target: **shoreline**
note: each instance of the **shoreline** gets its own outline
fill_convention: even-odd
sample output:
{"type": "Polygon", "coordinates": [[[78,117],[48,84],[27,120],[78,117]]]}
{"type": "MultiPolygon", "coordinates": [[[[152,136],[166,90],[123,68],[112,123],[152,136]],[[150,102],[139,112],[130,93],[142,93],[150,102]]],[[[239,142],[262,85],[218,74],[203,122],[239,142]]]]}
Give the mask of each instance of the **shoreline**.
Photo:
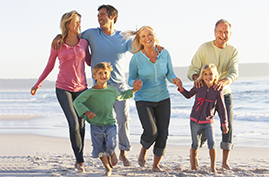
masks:
{"type": "MultiPolygon", "coordinates": [[[[64,124],[51,124],[51,122],[47,123],[47,119],[51,119],[53,122],[53,118],[49,118],[40,116],[23,114],[18,115],[14,115],[0,114],[0,134],[27,134],[45,136],[53,137],[58,138],[69,138],[68,128],[67,125],[66,120],[58,120],[55,122],[60,122],[64,124]]],[[[269,148],[269,139],[267,138],[242,136],[235,136],[233,137],[233,141],[235,148],[239,147],[262,148],[269,148]]],[[[168,145],[189,146],[191,145],[191,137],[187,135],[169,135],[167,143],[168,145]]],[[[140,133],[133,130],[130,135],[131,142],[136,143],[140,142],[140,133]],[[132,134],[133,131],[136,134],[132,134]]],[[[221,136],[216,134],[218,127],[215,127],[215,140],[218,147],[221,141],[221,136]]],[[[85,139],[90,141],[90,131],[89,126],[90,125],[86,124],[86,128],[85,139]]],[[[244,123],[249,123],[241,121],[237,123],[236,119],[234,122],[234,126],[244,125],[244,123]]],[[[174,119],[170,122],[175,121],[174,119]]],[[[204,146],[207,147],[207,144],[204,146]]],[[[185,125],[188,126],[188,124],[185,125]]]]}
{"type": "MultiPolygon", "coordinates": [[[[92,150],[91,141],[86,139],[84,148],[85,166],[86,171],[93,171],[90,173],[79,173],[74,170],[74,164],[75,160],[70,143],[68,138],[63,138],[35,135],[0,134],[0,139],[1,143],[0,148],[0,176],[4,175],[7,176],[61,176],[101,176],[104,172],[104,168],[100,160],[91,158],[91,152],[92,150]]],[[[137,162],[138,155],[141,147],[139,143],[132,143],[132,150],[126,153],[132,164],[130,167],[123,167],[121,160],[113,169],[112,176],[147,176],[151,177],[156,176],[193,176],[197,175],[210,176],[265,176],[269,175],[269,148],[258,148],[238,147],[231,151],[229,162],[233,170],[225,170],[221,168],[221,150],[217,146],[217,155],[216,166],[218,171],[221,171],[222,174],[214,174],[210,172],[210,164],[207,146],[199,149],[198,158],[200,165],[197,172],[190,170],[189,157],[189,146],[167,145],[166,149],[166,153],[161,162],[160,167],[167,171],[164,173],[151,172],[151,167],[153,158],[152,147],[148,150],[146,166],[144,167],[140,167],[137,162]]],[[[116,147],[116,154],[119,155],[119,151],[116,147]]]]}

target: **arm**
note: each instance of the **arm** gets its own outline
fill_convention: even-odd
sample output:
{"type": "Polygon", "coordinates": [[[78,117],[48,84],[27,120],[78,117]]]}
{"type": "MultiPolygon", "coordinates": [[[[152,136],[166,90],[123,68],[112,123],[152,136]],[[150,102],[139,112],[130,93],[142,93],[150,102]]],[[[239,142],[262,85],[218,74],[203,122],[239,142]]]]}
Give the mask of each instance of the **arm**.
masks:
{"type": "Polygon", "coordinates": [[[86,54],[85,58],[85,62],[86,62],[88,66],[91,66],[91,56],[89,50],[88,43],[86,42],[87,45],[85,47],[85,56],[86,54]]]}
{"type": "Polygon", "coordinates": [[[88,114],[87,116],[90,114],[88,113],[92,111],[84,105],[85,101],[86,103],[90,97],[90,93],[89,90],[87,90],[83,92],[74,100],[73,104],[80,118],[81,117],[83,116],[87,113],[85,112],[89,112],[86,114],[88,114]]]}
{"type": "Polygon", "coordinates": [[[226,76],[226,79],[230,80],[229,81],[228,85],[229,84],[230,84],[234,82],[238,79],[239,73],[238,67],[239,61],[237,48],[236,50],[235,47],[231,58],[229,64],[229,69],[228,73],[229,72],[228,76],[226,76]]]}
{"type": "Polygon", "coordinates": [[[184,90],[186,89],[182,87],[180,90],[178,87],[178,91],[186,98],[189,99],[194,96],[197,92],[197,88],[193,87],[190,91],[184,90]]]}
{"type": "MultiPolygon", "coordinates": [[[[173,79],[178,77],[174,74],[173,67],[170,55],[168,51],[167,52],[167,68],[168,72],[167,72],[166,76],[169,81],[169,82],[173,83],[173,79]]],[[[178,78],[180,81],[180,82],[182,81],[178,78]]]]}
{"type": "Polygon", "coordinates": [[[118,101],[122,101],[130,98],[134,98],[133,97],[134,90],[132,89],[127,90],[122,92],[123,93],[119,93],[115,87],[116,96],[116,100],[118,101]]]}
{"type": "Polygon", "coordinates": [[[203,65],[202,60],[202,51],[201,46],[197,51],[192,59],[191,64],[189,67],[189,69],[187,73],[187,77],[188,77],[190,81],[194,81],[199,77],[200,69],[201,69],[203,65]]]}
{"type": "MultiPolygon", "coordinates": [[[[223,92],[222,89],[219,93],[218,98],[217,96],[217,101],[219,109],[219,114],[221,121],[221,123],[222,127],[226,127],[229,128],[227,127],[228,125],[228,121],[226,108],[224,98],[223,92]]],[[[229,129],[228,128],[227,130],[226,134],[227,133],[229,129]]],[[[224,131],[222,132],[225,133],[224,131]]]]}
{"type": "Polygon", "coordinates": [[[136,59],[135,55],[133,55],[130,62],[129,67],[129,72],[128,85],[132,87],[133,87],[133,85],[134,81],[138,79],[138,69],[136,61],[136,59]]]}
{"type": "Polygon", "coordinates": [[[235,48],[234,51],[230,60],[228,68],[229,68],[228,72],[229,74],[224,78],[218,81],[218,82],[214,87],[215,90],[219,90],[224,88],[224,86],[228,85],[234,82],[238,79],[238,72],[239,74],[238,67],[239,61],[238,56],[238,52],[235,48]]]}
{"type": "Polygon", "coordinates": [[[42,83],[50,73],[53,70],[57,56],[58,56],[58,52],[56,51],[52,48],[51,51],[49,59],[47,64],[43,72],[36,83],[31,89],[31,94],[34,95],[35,95],[38,89],[39,88],[40,88],[42,83]]]}

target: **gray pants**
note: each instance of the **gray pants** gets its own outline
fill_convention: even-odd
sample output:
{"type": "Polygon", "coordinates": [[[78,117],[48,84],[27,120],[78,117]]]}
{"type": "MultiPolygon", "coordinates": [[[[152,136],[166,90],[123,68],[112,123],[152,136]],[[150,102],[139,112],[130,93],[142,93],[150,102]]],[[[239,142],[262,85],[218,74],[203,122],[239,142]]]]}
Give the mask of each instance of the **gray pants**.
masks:
{"type": "Polygon", "coordinates": [[[166,144],[168,135],[168,131],[170,119],[170,98],[158,102],[138,101],[137,100],[136,105],[137,109],[141,124],[142,124],[143,130],[143,135],[142,133],[140,142],[144,148],[149,149],[154,142],[155,142],[154,149],[153,151],[155,156],[163,156],[165,152],[166,144]]]}
{"type": "Polygon", "coordinates": [[[85,132],[85,121],[83,117],[79,117],[73,105],[73,102],[76,97],[84,91],[76,92],[72,92],[56,88],[56,93],[58,101],[60,104],[68,122],[70,138],[71,143],[73,151],[75,155],[77,163],[81,163],[84,162],[83,155],[84,140],[85,132]]]}
{"type": "MultiPolygon", "coordinates": [[[[114,106],[114,110],[116,114],[116,118],[118,127],[118,132],[119,148],[120,150],[129,151],[131,150],[131,144],[129,136],[130,136],[129,127],[130,116],[129,115],[129,108],[128,101],[126,100],[122,101],[115,101],[114,106]]],[[[117,88],[117,89],[120,93],[126,90],[124,82],[119,84],[110,84],[108,85],[113,86],[117,88]]]]}

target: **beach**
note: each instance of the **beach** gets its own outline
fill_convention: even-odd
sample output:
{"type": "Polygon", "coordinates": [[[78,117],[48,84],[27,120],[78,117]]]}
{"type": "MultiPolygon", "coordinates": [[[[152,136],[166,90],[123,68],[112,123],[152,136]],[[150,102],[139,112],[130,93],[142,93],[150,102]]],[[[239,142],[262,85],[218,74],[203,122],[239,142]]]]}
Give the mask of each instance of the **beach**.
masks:
{"type": "MultiPolygon", "coordinates": [[[[74,167],[75,160],[68,137],[64,138],[31,134],[2,134],[0,136],[0,176],[18,176],[22,177],[47,176],[101,176],[106,172],[101,162],[98,158],[92,159],[91,154],[92,149],[91,140],[86,139],[84,148],[85,164],[84,162],[86,173],[77,172],[74,167]]],[[[121,161],[113,168],[112,176],[147,176],[151,177],[160,176],[242,176],[269,176],[269,148],[247,147],[235,147],[231,152],[229,163],[233,170],[226,170],[221,168],[221,149],[217,146],[217,156],[216,165],[217,169],[220,173],[213,174],[210,170],[210,163],[207,146],[199,149],[198,156],[199,164],[198,171],[192,171],[190,167],[189,158],[189,150],[190,146],[174,145],[167,145],[166,149],[166,153],[159,166],[166,172],[155,172],[151,171],[153,156],[151,147],[148,151],[145,167],[140,167],[137,162],[139,152],[141,147],[139,143],[133,142],[131,151],[127,152],[131,165],[130,167],[124,167],[121,161]]],[[[19,116],[0,116],[0,121],[9,118],[13,120],[26,119],[32,119],[35,117],[19,116]]],[[[117,147],[116,153],[118,156],[119,152],[117,147]]]]}

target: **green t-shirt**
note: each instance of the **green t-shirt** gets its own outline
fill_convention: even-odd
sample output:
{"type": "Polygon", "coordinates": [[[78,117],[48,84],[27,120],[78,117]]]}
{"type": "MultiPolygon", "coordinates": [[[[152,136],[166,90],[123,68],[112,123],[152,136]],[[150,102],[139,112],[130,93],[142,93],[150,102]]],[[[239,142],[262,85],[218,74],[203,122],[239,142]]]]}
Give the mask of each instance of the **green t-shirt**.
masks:
{"type": "Polygon", "coordinates": [[[115,100],[120,101],[128,99],[133,97],[133,91],[132,89],[124,91],[125,92],[119,93],[118,91],[115,87],[111,86],[106,87],[108,88],[100,89],[96,89],[92,88],[87,90],[82,93],[75,99],[73,103],[75,108],[76,109],[79,116],[84,116],[85,120],[89,123],[95,125],[101,126],[114,125],[116,121],[113,115],[113,107],[115,100]],[[88,117],[84,114],[88,111],[90,111],[96,114],[96,116],[92,119],[88,119],[88,117]]]}

